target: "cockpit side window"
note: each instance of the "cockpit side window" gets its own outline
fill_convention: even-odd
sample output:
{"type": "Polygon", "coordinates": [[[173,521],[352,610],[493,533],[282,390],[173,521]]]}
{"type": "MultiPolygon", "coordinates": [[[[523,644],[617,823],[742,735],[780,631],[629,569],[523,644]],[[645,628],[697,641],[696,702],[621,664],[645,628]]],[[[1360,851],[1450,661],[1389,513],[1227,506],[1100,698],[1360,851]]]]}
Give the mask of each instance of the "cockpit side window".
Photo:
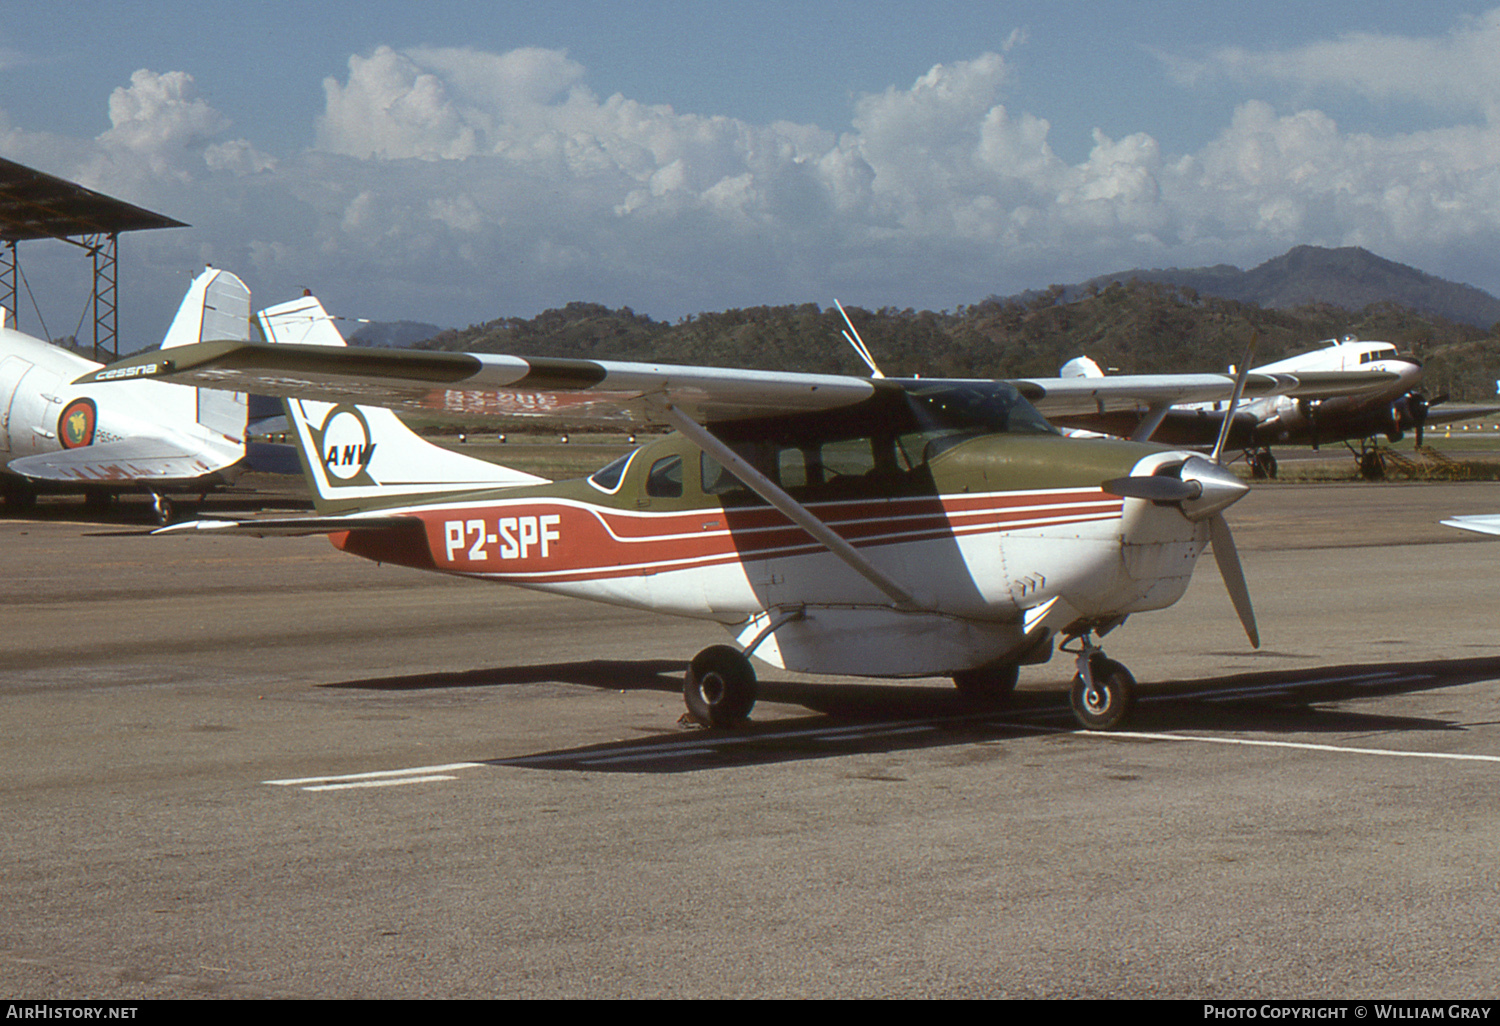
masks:
{"type": "Polygon", "coordinates": [[[646,490],[647,496],[672,498],[681,497],[683,493],[683,461],[681,455],[673,455],[657,460],[652,466],[647,476],[646,490]]]}

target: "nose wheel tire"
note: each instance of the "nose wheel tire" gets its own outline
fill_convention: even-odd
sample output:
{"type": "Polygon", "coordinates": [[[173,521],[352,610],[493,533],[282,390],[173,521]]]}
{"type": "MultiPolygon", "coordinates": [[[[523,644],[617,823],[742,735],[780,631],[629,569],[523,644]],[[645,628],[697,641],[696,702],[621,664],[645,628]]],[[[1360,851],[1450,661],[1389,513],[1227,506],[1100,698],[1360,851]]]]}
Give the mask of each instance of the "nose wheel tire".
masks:
{"type": "Polygon", "coordinates": [[[714,727],[733,727],[747,720],[756,700],[757,684],[754,669],[747,658],[735,648],[725,645],[715,645],[704,650],[694,657],[685,676],[684,697],[689,713],[700,723],[714,727]]]}
{"type": "Polygon", "coordinates": [[[1110,730],[1120,726],[1128,716],[1134,703],[1136,682],[1125,666],[1100,655],[1094,655],[1089,663],[1093,681],[1092,688],[1081,674],[1075,675],[1070,695],[1072,709],[1080,724],[1089,730],[1110,730]]]}

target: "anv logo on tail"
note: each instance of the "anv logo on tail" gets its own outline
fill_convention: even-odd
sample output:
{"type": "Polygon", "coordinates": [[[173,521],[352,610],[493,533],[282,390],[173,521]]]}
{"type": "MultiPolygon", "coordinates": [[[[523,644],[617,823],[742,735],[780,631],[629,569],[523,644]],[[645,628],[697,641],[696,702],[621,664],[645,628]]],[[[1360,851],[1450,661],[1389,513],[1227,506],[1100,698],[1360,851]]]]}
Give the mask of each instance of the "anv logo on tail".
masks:
{"type": "Polygon", "coordinates": [[[337,406],[325,419],[321,428],[313,432],[315,444],[330,484],[369,484],[368,468],[376,447],[371,438],[369,426],[361,412],[354,406],[337,406]]]}

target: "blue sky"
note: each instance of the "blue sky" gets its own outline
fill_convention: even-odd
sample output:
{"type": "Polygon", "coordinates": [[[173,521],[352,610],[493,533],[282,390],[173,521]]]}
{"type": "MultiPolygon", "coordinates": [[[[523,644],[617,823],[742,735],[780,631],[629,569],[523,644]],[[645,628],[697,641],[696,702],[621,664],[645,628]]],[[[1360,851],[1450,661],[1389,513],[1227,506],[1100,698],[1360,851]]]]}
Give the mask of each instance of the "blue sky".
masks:
{"type": "MultiPolygon", "coordinates": [[[[736,306],[807,301],[940,309],[1134,266],[1253,265],[1298,244],[1353,245],[1500,293],[1500,68],[1500,3],[1254,3],[1175,0],[800,3],[585,0],[533,3],[250,2],[0,3],[0,154],[190,222],[192,228],[125,237],[122,328],[141,345],[162,331],[192,271],[205,260],[237,272],[265,305],[312,288],[342,315],[463,325],[587,299],[667,318],[736,306]]],[[[54,335],[71,330],[79,301],[68,250],[32,246],[22,260],[54,335]]]]}

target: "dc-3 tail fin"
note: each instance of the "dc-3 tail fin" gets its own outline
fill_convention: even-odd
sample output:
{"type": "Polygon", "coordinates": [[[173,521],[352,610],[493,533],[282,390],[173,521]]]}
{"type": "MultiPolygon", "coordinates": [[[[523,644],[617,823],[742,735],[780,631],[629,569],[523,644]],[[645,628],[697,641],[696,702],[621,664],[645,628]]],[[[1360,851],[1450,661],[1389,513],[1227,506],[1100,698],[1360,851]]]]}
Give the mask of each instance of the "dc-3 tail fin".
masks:
{"type": "MultiPolygon", "coordinates": [[[[543,483],[546,479],[435,446],[408,428],[391,410],[379,407],[289,399],[285,401],[288,422],[296,437],[305,476],[314,492],[315,506],[321,514],[391,506],[408,499],[420,499],[460,492],[543,483]]],[[[345,346],[345,341],[317,298],[305,297],[265,309],[256,318],[267,342],[312,345],[345,346]]]]}
{"type": "MultiPolygon", "coordinates": [[[[164,350],[214,339],[250,340],[250,290],[237,276],[230,272],[208,267],[194,278],[160,346],[164,350]]],[[[190,391],[172,392],[158,400],[158,412],[166,412],[161,404],[182,403],[182,408],[173,412],[187,421],[195,421],[243,447],[247,423],[247,400],[245,394],[200,388],[190,391]]]]}
{"type": "Polygon", "coordinates": [[[184,298],[160,346],[167,349],[209,340],[226,339],[249,340],[250,291],[238,277],[229,272],[210,267],[196,276],[184,298]]]}

